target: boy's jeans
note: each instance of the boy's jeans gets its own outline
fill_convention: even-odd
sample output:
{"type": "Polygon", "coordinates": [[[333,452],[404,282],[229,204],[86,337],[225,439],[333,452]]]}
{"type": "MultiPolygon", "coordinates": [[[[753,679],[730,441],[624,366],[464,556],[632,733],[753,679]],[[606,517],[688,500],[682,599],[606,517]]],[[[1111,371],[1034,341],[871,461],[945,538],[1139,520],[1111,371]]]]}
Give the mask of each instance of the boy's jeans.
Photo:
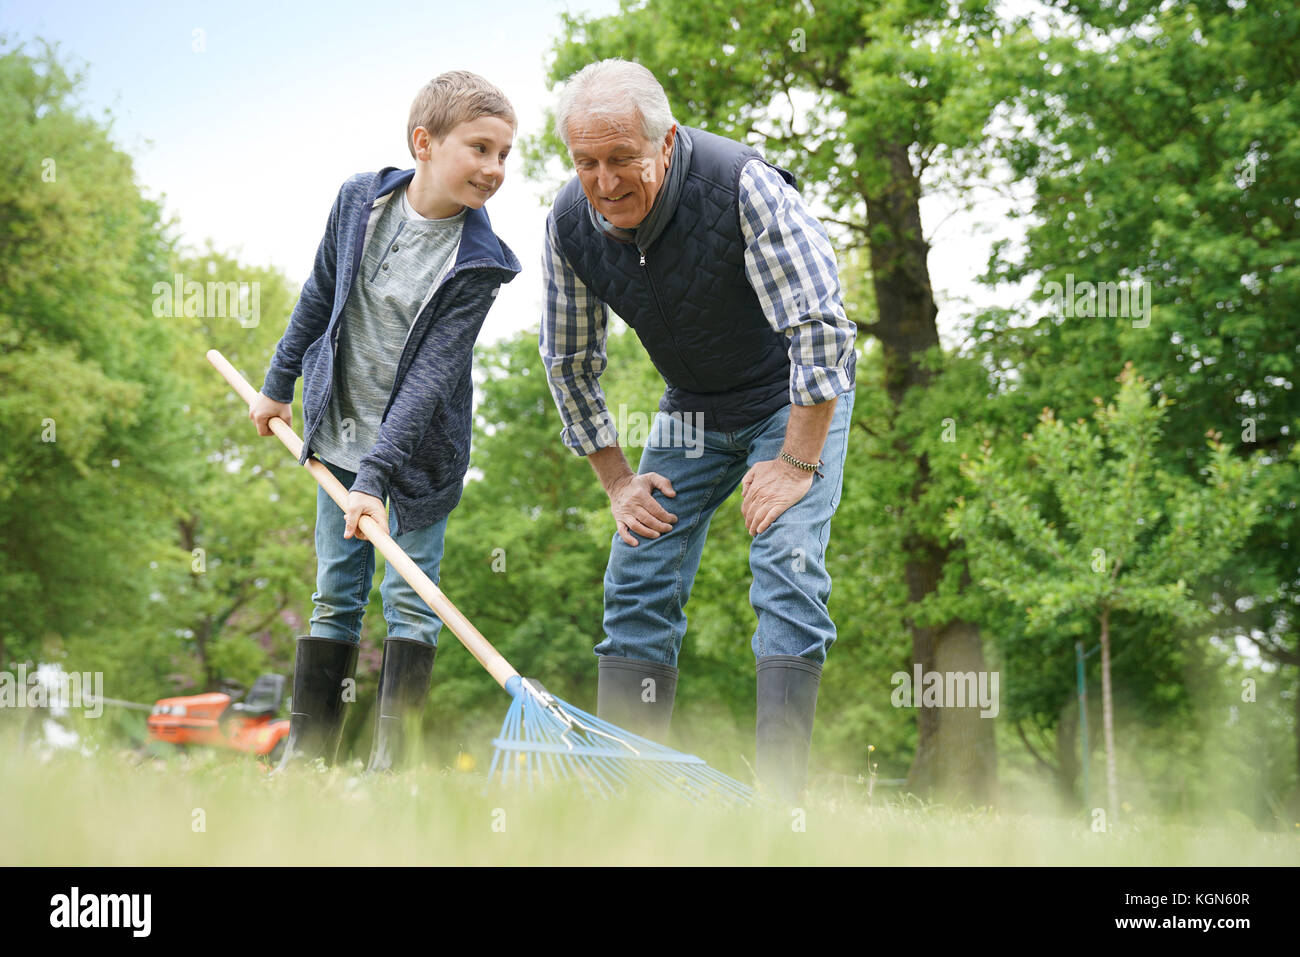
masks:
{"type": "MultiPolygon", "coordinates": [[[[368,603],[375,568],[374,547],[370,542],[356,538],[344,539],[345,514],[322,488],[318,488],[317,518],[315,530],[315,544],[318,561],[317,589],[313,597],[315,607],[309,634],[316,637],[338,638],[359,644],[362,618],[368,603]]],[[[435,647],[442,622],[424,601],[396,571],[388,567],[380,588],[388,636],[421,640],[435,647]]],[[[443,551],[446,522],[446,517],[433,525],[394,537],[396,542],[434,583],[439,582],[439,566],[443,551]]],[[[357,478],[354,472],[323,462],[347,489],[357,478]]],[[[389,513],[389,533],[395,530],[395,518],[389,513]]]]}
{"type": "MultiPolygon", "coordinates": [[[[676,665],[687,622],[684,613],[714,510],[733,492],[751,465],[779,457],[791,408],[787,406],[754,425],[728,433],[693,428],[690,416],[673,417],[657,412],[639,467],[639,473],[656,472],[668,478],[677,495],[670,498],[654,489],[655,500],[678,519],[671,530],[654,539],[635,535],[640,544],[629,547],[615,532],[605,578],[604,640],[594,649],[599,654],[676,665]]],[[[749,599],[759,619],[751,644],[756,658],[772,655],[799,655],[821,665],[837,633],[826,606],[832,584],[824,563],[832,516],[839,502],[854,394],[839,395],[821,457],[823,477],[815,476],[809,491],[750,543],[750,566],[753,576],[749,599]]],[[[728,521],[740,521],[738,500],[728,521]]]]}

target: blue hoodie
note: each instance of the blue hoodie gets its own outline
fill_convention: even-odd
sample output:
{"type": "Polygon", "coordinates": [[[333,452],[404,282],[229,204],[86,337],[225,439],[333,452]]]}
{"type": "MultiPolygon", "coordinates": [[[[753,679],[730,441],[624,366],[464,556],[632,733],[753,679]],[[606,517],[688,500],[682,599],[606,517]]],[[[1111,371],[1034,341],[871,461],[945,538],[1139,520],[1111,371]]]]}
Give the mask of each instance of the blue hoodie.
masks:
{"type": "MultiPolygon", "coordinates": [[[[494,233],[485,209],[468,209],[455,262],[413,324],[398,363],[395,380],[375,444],[361,460],[352,490],[388,499],[398,535],[434,524],[448,515],[459,502],[468,465],[472,423],[472,360],[474,343],[501,284],[510,282],[522,268],[514,254],[494,233]]],[[[270,364],[261,392],[278,402],[292,403],[295,380],[303,375],[304,442],[300,465],[311,455],[311,440],[329,400],[342,310],[362,259],[367,224],[376,200],[412,180],[415,171],[386,168],[377,173],[356,174],[344,183],[335,202],[313,266],[270,364]],[[352,252],[339,261],[339,248],[352,252]]]]}

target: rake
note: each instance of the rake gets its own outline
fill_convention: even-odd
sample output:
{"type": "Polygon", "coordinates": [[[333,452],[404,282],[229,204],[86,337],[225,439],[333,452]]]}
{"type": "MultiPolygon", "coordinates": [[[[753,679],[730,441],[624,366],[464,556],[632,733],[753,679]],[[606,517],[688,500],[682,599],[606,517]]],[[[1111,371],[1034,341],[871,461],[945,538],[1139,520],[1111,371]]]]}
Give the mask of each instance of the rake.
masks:
{"type": "MultiPolygon", "coordinates": [[[[487,784],[532,788],[561,781],[576,780],[587,794],[609,798],[639,787],[693,800],[745,805],[758,802],[754,790],[709,767],[701,758],[672,749],[608,723],[551,695],[539,681],[521,676],[396,543],[381,524],[369,516],[362,516],[358,525],[367,539],[433,610],[471,654],[513,699],[499,734],[493,741],[494,753],[487,784]]],[[[250,407],[259,395],[225,357],[216,349],[207,351],[206,358],[250,407]]],[[[348,490],[313,456],[303,464],[339,507],[346,510],[348,490]]],[[[271,418],[270,428],[297,460],[302,458],[302,440],[284,419],[271,418]]]]}

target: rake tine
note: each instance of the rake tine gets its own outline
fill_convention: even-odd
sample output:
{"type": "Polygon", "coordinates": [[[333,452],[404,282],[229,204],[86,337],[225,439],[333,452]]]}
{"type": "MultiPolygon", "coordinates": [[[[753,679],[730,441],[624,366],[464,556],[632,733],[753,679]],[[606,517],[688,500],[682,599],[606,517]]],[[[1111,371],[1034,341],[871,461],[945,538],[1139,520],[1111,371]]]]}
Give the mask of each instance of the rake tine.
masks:
{"type": "Polygon", "coordinates": [[[511,687],[518,710],[513,709],[494,744],[501,756],[501,767],[509,767],[511,754],[517,765],[522,757],[528,768],[530,787],[575,778],[585,794],[608,798],[638,788],[684,798],[695,804],[710,799],[750,805],[756,798],[751,789],[711,768],[697,757],[679,752],[651,740],[635,735],[553,697],[534,681],[522,679],[511,687]]]}

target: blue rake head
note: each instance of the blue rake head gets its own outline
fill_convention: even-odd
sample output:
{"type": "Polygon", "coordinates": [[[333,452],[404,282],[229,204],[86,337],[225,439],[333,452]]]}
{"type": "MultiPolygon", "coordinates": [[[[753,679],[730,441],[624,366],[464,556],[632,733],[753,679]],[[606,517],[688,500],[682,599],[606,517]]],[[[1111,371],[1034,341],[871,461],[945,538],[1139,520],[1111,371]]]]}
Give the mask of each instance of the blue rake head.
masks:
{"type": "Polygon", "coordinates": [[[576,780],[586,793],[607,798],[640,786],[696,801],[712,801],[748,805],[756,802],[754,790],[709,767],[701,758],[671,749],[619,728],[552,696],[538,681],[517,676],[508,680],[505,687],[513,699],[498,737],[493,742],[495,750],[488,777],[490,786],[499,773],[502,785],[530,788],[561,780],[576,780]]]}

